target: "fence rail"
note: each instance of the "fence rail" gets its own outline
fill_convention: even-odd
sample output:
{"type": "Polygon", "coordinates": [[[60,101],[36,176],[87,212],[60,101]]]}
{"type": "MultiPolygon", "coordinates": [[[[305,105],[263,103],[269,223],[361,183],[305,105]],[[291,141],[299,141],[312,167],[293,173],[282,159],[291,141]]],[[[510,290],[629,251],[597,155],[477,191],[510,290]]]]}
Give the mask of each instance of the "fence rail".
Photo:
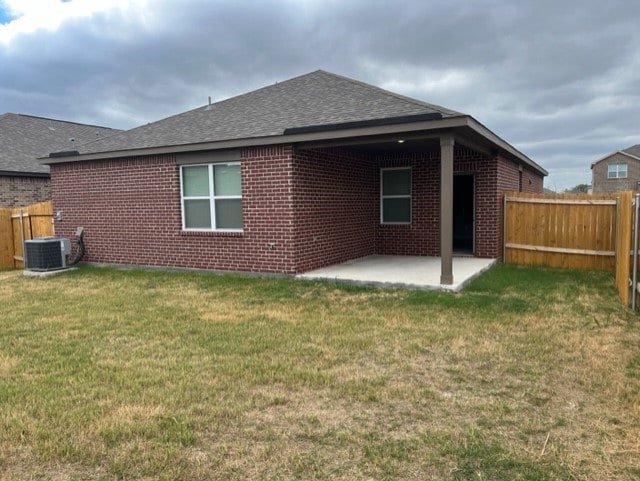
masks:
{"type": "Polygon", "coordinates": [[[46,201],[19,208],[0,208],[0,268],[23,268],[23,242],[33,238],[54,235],[54,229],[52,219],[52,201],[46,201]]]}
{"type": "Polygon", "coordinates": [[[631,264],[631,247],[633,224],[633,192],[620,192],[612,194],[591,195],[507,193],[504,199],[504,262],[509,263],[569,268],[605,270],[615,273],[616,286],[623,302],[628,305],[630,296],[629,284],[631,264]]]}

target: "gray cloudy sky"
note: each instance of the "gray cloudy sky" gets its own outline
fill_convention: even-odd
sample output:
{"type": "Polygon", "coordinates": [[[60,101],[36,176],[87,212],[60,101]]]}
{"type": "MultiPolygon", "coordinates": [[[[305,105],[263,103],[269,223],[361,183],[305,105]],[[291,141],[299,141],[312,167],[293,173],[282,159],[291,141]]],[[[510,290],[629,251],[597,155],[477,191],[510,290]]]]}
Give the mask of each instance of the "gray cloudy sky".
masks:
{"type": "Polygon", "coordinates": [[[640,143],[640,2],[626,0],[253,0],[0,0],[0,112],[15,112],[127,129],[205,104],[208,96],[219,100],[320,68],[470,114],[551,172],[544,185],[557,190],[590,181],[590,163],[607,153],[640,143]]]}

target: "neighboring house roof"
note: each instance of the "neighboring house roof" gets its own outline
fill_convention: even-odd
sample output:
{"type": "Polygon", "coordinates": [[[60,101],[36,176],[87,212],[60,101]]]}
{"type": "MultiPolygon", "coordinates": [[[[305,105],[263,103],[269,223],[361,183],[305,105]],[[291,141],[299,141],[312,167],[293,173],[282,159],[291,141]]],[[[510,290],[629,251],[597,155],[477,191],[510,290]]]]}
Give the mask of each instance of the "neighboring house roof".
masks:
{"type": "Polygon", "coordinates": [[[5,174],[35,175],[42,176],[48,175],[49,170],[48,166],[42,165],[37,159],[55,150],[72,150],[74,144],[80,144],[94,140],[98,137],[104,137],[121,131],[115,129],[64,121],[13,113],[0,114],[0,173],[5,174]]]}
{"type": "MultiPolygon", "coordinates": [[[[231,148],[340,138],[345,139],[364,134],[364,129],[378,127],[380,131],[407,131],[406,126],[411,124],[411,131],[454,127],[468,129],[472,138],[489,139],[491,143],[545,175],[546,171],[512,146],[494,134],[468,115],[401,95],[358,81],[320,70],[228,99],[204,106],[103,139],[78,146],[75,160],[68,157],[72,152],[53,153],[47,163],[64,162],[156,153],[231,148]]],[[[366,135],[373,135],[375,130],[369,129],[366,135]]]]}
{"type": "Polygon", "coordinates": [[[612,156],[617,154],[621,154],[636,160],[640,160],[640,144],[636,144],[628,148],[610,153],[598,159],[591,164],[591,169],[596,164],[611,157],[612,156]]]}
{"type": "Polygon", "coordinates": [[[635,158],[640,159],[640,144],[636,144],[636,145],[629,147],[628,148],[623,150],[622,152],[631,156],[635,158]]]}

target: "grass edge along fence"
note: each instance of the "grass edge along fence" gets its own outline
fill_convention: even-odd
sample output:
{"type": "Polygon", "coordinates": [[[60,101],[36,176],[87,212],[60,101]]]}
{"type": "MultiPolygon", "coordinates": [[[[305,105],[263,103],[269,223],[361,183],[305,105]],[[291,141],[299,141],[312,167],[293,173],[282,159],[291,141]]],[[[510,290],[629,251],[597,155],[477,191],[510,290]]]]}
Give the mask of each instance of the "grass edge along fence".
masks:
{"type": "Polygon", "coordinates": [[[631,190],[607,194],[542,194],[507,192],[504,197],[504,244],[503,261],[507,263],[581,269],[605,270],[615,273],[615,283],[623,304],[629,305],[631,296],[630,289],[634,216],[633,208],[634,194],[631,190]]]}
{"type": "Polygon", "coordinates": [[[0,208],[0,269],[23,268],[23,242],[34,238],[54,235],[54,228],[52,220],[52,201],[46,201],[16,208],[0,208]]]}

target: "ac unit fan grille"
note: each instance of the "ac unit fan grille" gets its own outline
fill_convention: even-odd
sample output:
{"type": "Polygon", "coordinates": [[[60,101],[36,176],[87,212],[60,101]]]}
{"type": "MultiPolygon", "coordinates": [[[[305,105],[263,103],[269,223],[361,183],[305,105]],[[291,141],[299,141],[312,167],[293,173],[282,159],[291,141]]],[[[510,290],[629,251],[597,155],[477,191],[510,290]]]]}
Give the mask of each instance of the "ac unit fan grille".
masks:
{"type": "Polygon", "coordinates": [[[26,252],[25,268],[34,271],[44,271],[62,269],[66,267],[66,260],[61,245],[61,239],[42,240],[38,239],[25,242],[25,254],[26,252]]]}

